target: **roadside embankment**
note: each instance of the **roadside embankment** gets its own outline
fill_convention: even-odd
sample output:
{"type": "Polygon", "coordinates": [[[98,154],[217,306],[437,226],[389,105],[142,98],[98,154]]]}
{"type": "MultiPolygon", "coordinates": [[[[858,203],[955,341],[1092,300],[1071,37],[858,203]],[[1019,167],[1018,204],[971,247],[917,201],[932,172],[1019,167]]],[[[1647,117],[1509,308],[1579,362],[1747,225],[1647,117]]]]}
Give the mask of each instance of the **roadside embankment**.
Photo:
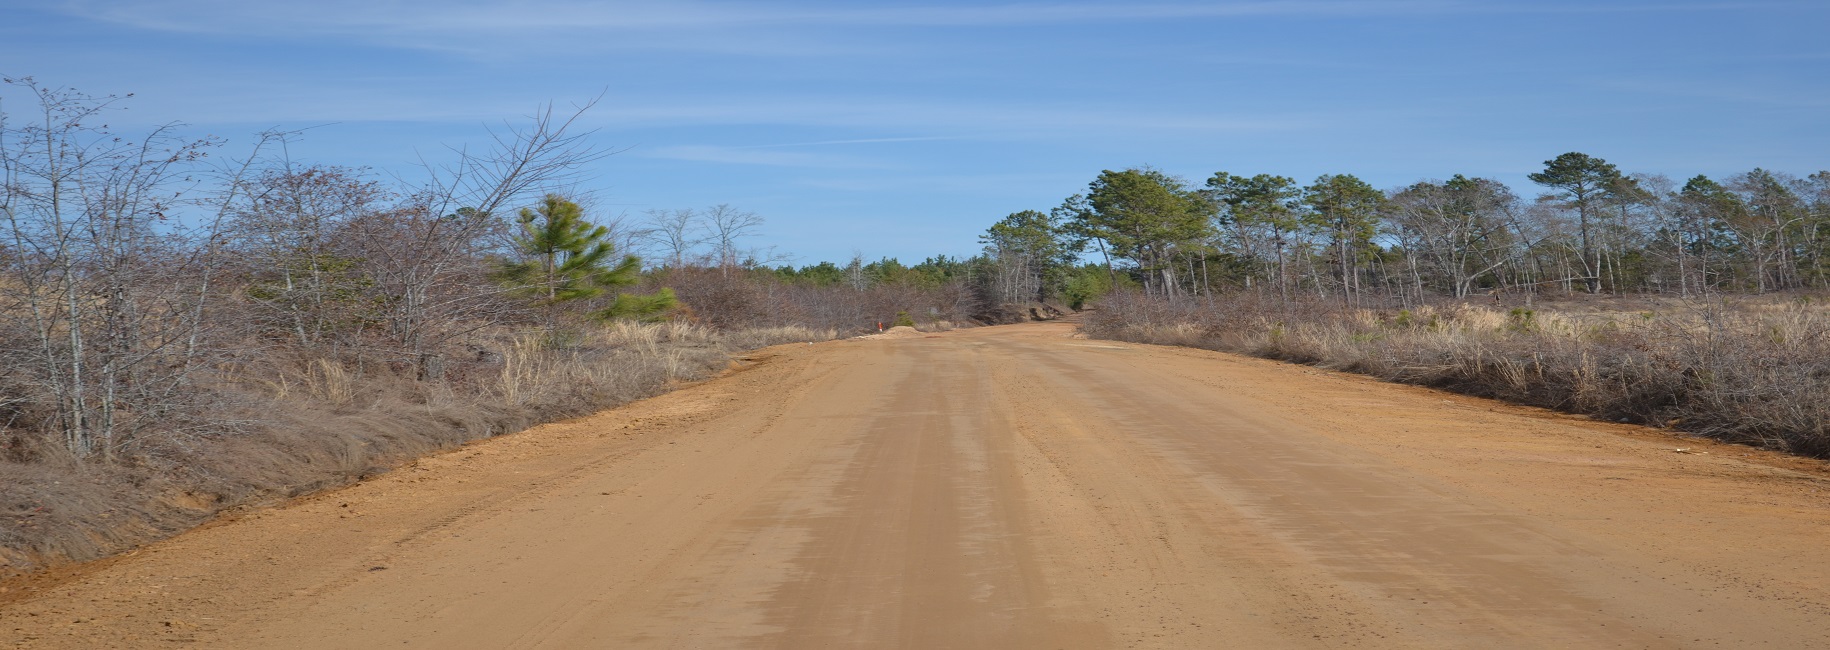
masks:
{"type": "Polygon", "coordinates": [[[11,454],[0,463],[0,578],[110,555],[190,529],[224,512],[260,506],[362,480],[431,452],[632,402],[712,375],[729,366],[732,353],[781,343],[832,340],[836,331],[786,327],[724,331],[678,323],[648,324],[618,323],[568,338],[523,332],[504,335],[469,358],[450,362],[439,382],[416,381],[387,366],[367,367],[333,359],[269,360],[265,366],[228,369],[200,388],[214,403],[212,426],[194,434],[176,426],[138,444],[133,455],[110,462],[73,462],[51,453],[11,454]]]}
{"type": "Polygon", "coordinates": [[[1622,422],[1643,424],[1818,458],[1830,458],[1830,315],[1809,298],[1668,300],[1642,303],[1621,311],[1452,303],[1408,309],[1362,309],[1315,301],[1280,302],[1249,295],[1167,300],[1130,294],[1109,296],[1085,321],[1085,333],[1096,338],[1204,348],[1296,362],[1622,422]]]}

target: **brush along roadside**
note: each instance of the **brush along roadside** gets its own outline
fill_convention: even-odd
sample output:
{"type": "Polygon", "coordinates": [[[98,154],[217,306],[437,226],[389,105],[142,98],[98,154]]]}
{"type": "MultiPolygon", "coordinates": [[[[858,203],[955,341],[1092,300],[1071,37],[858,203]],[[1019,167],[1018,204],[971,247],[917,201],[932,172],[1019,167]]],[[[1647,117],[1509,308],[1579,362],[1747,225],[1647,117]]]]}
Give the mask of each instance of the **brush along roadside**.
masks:
{"type": "Polygon", "coordinates": [[[114,463],[80,463],[46,452],[0,463],[0,578],[109,555],[187,530],[227,510],[261,506],[361,480],[428,453],[631,402],[713,375],[729,365],[733,353],[780,344],[833,340],[837,332],[796,327],[774,327],[727,331],[683,323],[615,323],[570,337],[524,332],[499,336],[464,361],[450,363],[441,381],[420,381],[384,367],[357,368],[339,359],[265,359],[263,364],[226,369],[209,384],[216,417],[240,421],[238,428],[164,432],[114,463]]]}
{"type": "Polygon", "coordinates": [[[1617,421],[1649,425],[1816,458],[1830,458],[1830,314],[1819,301],[1768,299],[1665,300],[1636,311],[1560,311],[1538,307],[1497,307],[1456,302],[1405,309],[1358,309],[1320,301],[1281,302],[1245,295],[1172,301],[1129,294],[1111,296],[1085,319],[1083,331],[1095,338],[1204,348],[1296,362],[1617,421]]]}

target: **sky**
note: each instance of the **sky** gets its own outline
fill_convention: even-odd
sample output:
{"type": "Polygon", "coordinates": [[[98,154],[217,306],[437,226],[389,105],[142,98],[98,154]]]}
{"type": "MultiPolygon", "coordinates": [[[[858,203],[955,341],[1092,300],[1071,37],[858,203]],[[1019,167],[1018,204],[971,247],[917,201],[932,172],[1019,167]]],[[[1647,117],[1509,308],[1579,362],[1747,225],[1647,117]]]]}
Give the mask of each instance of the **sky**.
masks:
{"type": "Polygon", "coordinates": [[[762,215],[767,222],[753,242],[800,262],[974,254],[983,228],[1012,211],[1053,208],[1104,170],[1149,165],[1199,184],[1216,172],[1285,174],[1305,183],[1324,173],[1352,173],[1381,188],[1462,174],[1500,179],[1527,197],[1539,191],[1524,176],[1566,150],[1600,156],[1631,172],[1722,177],[1757,167],[1803,175],[1830,167],[1830,2],[1538,1],[825,2],[350,0],[0,0],[0,73],[96,93],[136,94],[111,121],[118,130],[182,121],[187,131],[227,138],[226,153],[264,129],[308,129],[289,153],[302,161],[371,168],[378,177],[410,175],[418,160],[436,159],[552,102],[562,110],[598,99],[581,120],[609,156],[590,166],[580,187],[600,214],[640,219],[644,211],[727,204],[762,215]]]}

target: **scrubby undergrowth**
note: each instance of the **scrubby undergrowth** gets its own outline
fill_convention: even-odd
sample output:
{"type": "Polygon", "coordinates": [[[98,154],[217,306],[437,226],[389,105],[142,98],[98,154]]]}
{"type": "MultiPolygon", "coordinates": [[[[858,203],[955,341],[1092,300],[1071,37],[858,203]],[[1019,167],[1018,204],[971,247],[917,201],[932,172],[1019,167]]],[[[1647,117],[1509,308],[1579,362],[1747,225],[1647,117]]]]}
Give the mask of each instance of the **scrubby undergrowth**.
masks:
{"type": "Polygon", "coordinates": [[[63,563],[97,558],[190,528],[226,509],[274,501],[350,483],[427,453],[545,422],[581,415],[664,392],[680,382],[704,378],[727,366],[731,352],[779,344],[833,339],[837,332],[788,326],[725,331],[680,323],[648,324],[620,323],[574,335],[504,334],[469,360],[449,365],[444,382],[420,382],[387,367],[361,368],[319,357],[221,373],[210,388],[221,418],[242,420],[240,427],[213,426],[205,433],[170,432],[143,443],[134,455],[109,464],[61,459],[53,449],[19,449],[30,440],[16,437],[0,469],[0,577],[63,563]]]}
{"type": "Polygon", "coordinates": [[[1636,311],[1557,311],[1531,307],[1448,303],[1411,309],[1354,309],[1317,301],[1288,304],[1242,295],[1174,301],[1128,294],[1110,296],[1084,322],[1086,333],[1099,338],[1220,350],[1302,363],[1614,420],[1662,427],[1819,458],[1830,457],[1830,313],[1806,297],[1788,301],[1748,298],[1655,301],[1636,311]]]}

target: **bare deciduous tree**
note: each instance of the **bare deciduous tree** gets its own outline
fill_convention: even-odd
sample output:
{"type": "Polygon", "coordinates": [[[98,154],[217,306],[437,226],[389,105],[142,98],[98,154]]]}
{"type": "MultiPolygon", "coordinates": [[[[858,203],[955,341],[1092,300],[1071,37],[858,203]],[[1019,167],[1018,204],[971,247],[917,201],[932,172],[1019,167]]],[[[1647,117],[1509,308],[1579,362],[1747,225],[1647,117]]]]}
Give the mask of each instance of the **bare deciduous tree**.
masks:
{"type": "Polygon", "coordinates": [[[594,99],[568,114],[558,114],[550,103],[526,119],[527,123],[491,131],[491,144],[480,153],[458,147],[455,162],[444,165],[422,164],[428,175],[401,207],[356,225],[372,237],[366,242],[389,241],[390,247],[369,249],[377,264],[373,279],[388,297],[387,331],[398,346],[396,352],[417,366],[421,377],[438,376],[442,363],[438,348],[478,326],[464,319],[486,312],[501,289],[490,285],[474,262],[478,254],[502,239],[507,209],[577,182],[584,166],[613,153],[593,146],[588,139],[592,132],[576,130],[577,122],[595,103],[594,99]]]}
{"type": "Polygon", "coordinates": [[[764,222],[763,218],[755,213],[738,209],[726,204],[718,204],[707,209],[702,213],[707,238],[713,245],[717,265],[727,277],[739,264],[742,252],[738,245],[740,239],[754,236],[764,222]]]}
{"type": "Polygon", "coordinates": [[[193,204],[191,173],[214,141],[187,141],[175,136],[176,125],[157,126],[138,139],[117,134],[101,121],[120,97],[97,97],[19,77],[4,83],[25,90],[36,102],[35,120],[14,126],[0,110],[0,216],[5,220],[10,247],[4,275],[14,285],[0,315],[29,333],[33,355],[27,382],[46,393],[63,450],[77,457],[110,457],[132,441],[137,432],[176,406],[174,400],[195,361],[194,343],[202,321],[203,291],[193,289],[209,259],[198,259],[191,241],[200,233],[215,234],[217,223],[206,218],[202,227],[176,220],[173,214],[193,204]]]}
{"type": "Polygon", "coordinates": [[[656,209],[646,211],[644,222],[646,226],[647,240],[664,256],[664,265],[673,268],[681,267],[688,261],[694,249],[705,241],[700,235],[699,215],[694,209],[656,209]]]}

